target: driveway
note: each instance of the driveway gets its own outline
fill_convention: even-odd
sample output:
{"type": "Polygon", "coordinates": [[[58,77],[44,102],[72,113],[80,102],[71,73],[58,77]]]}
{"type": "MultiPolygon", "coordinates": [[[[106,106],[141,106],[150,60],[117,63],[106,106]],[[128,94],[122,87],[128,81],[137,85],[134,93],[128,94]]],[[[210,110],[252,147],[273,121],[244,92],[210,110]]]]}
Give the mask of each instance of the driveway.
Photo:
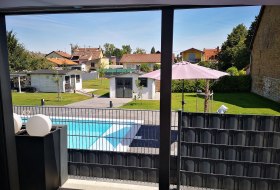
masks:
{"type": "Polygon", "coordinates": [[[112,101],[113,105],[113,107],[119,107],[133,100],[130,98],[108,98],[96,97],[91,99],[90,99],[74,103],[66,105],[64,106],[68,107],[72,107],[87,108],[109,108],[110,104],[110,101],[112,101]]]}

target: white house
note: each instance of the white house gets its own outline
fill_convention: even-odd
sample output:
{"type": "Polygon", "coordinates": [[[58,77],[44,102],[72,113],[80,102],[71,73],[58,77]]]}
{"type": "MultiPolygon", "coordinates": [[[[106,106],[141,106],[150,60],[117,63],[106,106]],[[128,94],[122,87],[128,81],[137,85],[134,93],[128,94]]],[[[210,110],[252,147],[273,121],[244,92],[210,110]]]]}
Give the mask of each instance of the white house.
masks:
{"type": "Polygon", "coordinates": [[[36,88],[39,92],[58,92],[58,90],[61,92],[69,92],[73,90],[81,90],[82,88],[82,83],[81,72],[76,70],[37,70],[29,73],[31,80],[31,86],[36,88]]]}
{"type": "Polygon", "coordinates": [[[139,91],[142,95],[142,99],[155,99],[156,92],[155,88],[155,81],[154,79],[144,78],[138,77],[142,74],[138,73],[126,73],[128,74],[124,74],[116,76],[110,78],[110,98],[134,98],[134,96],[138,97],[139,91]],[[141,91],[137,86],[137,82],[139,79],[141,86],[143,86],[141,91]]]}

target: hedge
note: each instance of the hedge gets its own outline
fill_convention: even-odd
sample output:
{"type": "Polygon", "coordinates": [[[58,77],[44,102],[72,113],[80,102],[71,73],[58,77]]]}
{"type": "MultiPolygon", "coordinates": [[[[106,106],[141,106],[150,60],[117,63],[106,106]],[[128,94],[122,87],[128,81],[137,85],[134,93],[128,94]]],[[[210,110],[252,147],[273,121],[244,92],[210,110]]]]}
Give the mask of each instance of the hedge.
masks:
{"type": "Polygon", "coordinates": [[[211,88],[214,92],[250,92],[251,88],[251,76],[249,75],[243,75],[241,76],[227,76],[223,77],[219,80],[214,82],[211,88]]]}
{"type": "MultiPolygon", "coordinates": [[[[223,77],[220,79],[213,82],[210,82],[210,89],[214,91],[215,92],[250,92],[251,88],[251,77],[248,75],[244,75],[242,76],[227,76],[223,77]]],[[[202,90],[204,93],[205,85],[205,80],[199,80],[193,81],[189,80],[185,80],[184,85],[184,92],[195,92],[198,90],[202,90]]],[[[172,92],[182,92],[182,81],[177,80],[173,80],[172,83],[172,92]]]]}

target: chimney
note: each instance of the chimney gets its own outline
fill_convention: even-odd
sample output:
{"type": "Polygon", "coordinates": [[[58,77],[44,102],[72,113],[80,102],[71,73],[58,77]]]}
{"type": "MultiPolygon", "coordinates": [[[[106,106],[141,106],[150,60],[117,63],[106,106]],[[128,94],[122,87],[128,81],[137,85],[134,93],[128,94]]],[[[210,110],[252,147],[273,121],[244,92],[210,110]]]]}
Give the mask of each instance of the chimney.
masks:
{"type": "Polygon", "coordinates": [[[217,46],[217,52],[219,52],[219,46],[217,46]]]}

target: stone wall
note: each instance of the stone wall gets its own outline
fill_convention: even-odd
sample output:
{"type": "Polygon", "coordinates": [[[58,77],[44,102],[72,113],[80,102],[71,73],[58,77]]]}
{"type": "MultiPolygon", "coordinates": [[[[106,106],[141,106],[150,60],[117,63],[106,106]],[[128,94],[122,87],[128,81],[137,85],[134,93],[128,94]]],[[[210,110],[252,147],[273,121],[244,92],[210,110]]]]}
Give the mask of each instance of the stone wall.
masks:
{"type": "Polygon", "coordinates": [[[275,101],[280,102],[280,6],[266,6],[264,10],[260,24],[253,44],[252,53],[252,64],[251,68],[252,80],[252,92],[260,95],[275,101]]]}

